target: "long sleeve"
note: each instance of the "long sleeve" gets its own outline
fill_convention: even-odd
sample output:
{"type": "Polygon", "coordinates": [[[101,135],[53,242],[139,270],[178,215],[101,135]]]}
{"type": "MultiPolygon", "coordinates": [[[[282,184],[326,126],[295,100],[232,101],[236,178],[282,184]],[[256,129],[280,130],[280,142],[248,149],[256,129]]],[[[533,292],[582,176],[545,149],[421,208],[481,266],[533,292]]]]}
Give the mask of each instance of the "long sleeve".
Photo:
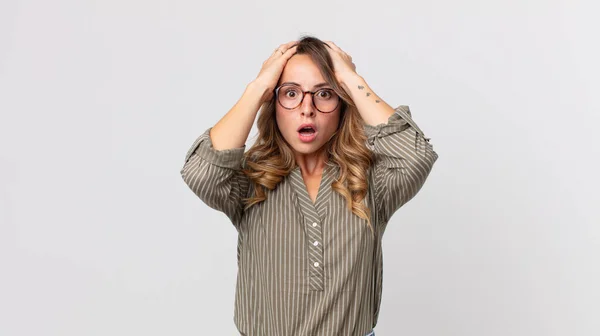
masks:
{"type": "Polygon", "coordinates": [[[237,229],[243,213],[243,204],[242,200],[248,192],[249,180],[242,172],[242,163],[245,147],[217,150],[213,147],[210,135],[211,127],[196,139],[186,155],[184,165],[180,172],[183,179],[189,187],[205,204],[214,209],[225,213],[237,229]]]}
{"type": "Polygon", "coordinates": [[[374,126],[365,124],[364,129],[367,136],[367,147],[372,150],[375,155],[374,172],[374,190],[380,216],[380,223],[387,223],[396,210],[413,198],[424,184],[438,156],[429,142],[430,138],[425,138],[423,132],[413,120],[408,106],[400,104],[395,110],[394,114],[390,116],[387,123],[374,126]]]}

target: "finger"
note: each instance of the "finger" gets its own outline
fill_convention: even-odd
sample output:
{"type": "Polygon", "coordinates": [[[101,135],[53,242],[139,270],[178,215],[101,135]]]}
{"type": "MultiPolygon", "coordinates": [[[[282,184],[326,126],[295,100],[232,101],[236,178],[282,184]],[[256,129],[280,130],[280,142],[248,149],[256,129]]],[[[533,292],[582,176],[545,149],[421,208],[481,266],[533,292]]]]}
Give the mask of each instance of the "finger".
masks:
{"type": "Polygon", "coordinates": [[[297,50],[297,46],[292,46],[294,47],[289,48],[286,52],[282,54],[282,53],[276,50],[276,53],[275,53],[270,57],[275,60],[282,59],[287,62],[288,59],[295,54],[296,50],[297,50]]]}
{"type": "Polygon", "coordinates": [[[342,57],[343,58],[345,53],[336,45],[331,41],[326,41],[326,45],[328,45],[330,50],[328,51],[333,54],[335,54],[334,53],[338,55],[338,57],[342,57]]]}
{"type": "Polygon", "coordinates": [[[327,43],[330,47],[332,49],[339,52],[343,52],[341,50],[334,42],[330,41],[326,41],[326,45],[327,43]]]}
{"type": "Polygon", "coordinates": [[[298,43],[298,41],[294,40],[287,43],[282,44],[276,49],[278,49],[285,53],[286,51],[294,45],[298,43]]]}
{"type": "Polygon", "coordinates": [[[288,48],[287,49],[286,44],[281,44],[275,49],[274,50],[271,56],[277,56],[283,54],[288,48]]]}
{"type": "Polygon", "coordinates": [[[278,55],[282,55],[281,54],[276,48],[276,51],[275,49],[269,57],[268,60],[277,58],[278,55]]]}
{"type": "Polygon", "coordinates": [[[340,54],[351,62],[352,62],[352,56],[350,55],[349,54],[338,47],[337,46],[333,46],[339,50],[340,54]]]}
{"type": "Polygon", "coordinates": [[[285,55],[286,52],[297,45],[298,41],[292,41],[285,44],[280,45],[277,49],[275,49],[271,56],[272,57],[277,56],[281,56],[285,55]]]}
{"type": "Polygon", "coordinates": [[[278,47],[278,48],[274,50],[270,57],[271,58],[277,58],[279,56],[283,55],[285,52],[287,50],[282,47],[278,47]]]}
{"type": "Polygon", "coordinates": [[[350,59],[350,60],[352,59],[351,56],[339,47],[333,42],[331,41],[327,41],[331,46],[333,50],[334,50],[338,52],[342,55],[350,59]]]}
{"type": "Polygon", "coordinates": [[[298,40],[295,40],[291,41],[285,44],[286,48],[287,49],[291,48],[293,46],[298,44],[299,42],[298,40]]]}
{"type": "Polygon", "coordinates": [[[283,54],[282,55],[281,54],[282,58],[288,59],[295,54],[295,53],[297,49],[297,45],[295,45],[290,48],[283,54]]]}

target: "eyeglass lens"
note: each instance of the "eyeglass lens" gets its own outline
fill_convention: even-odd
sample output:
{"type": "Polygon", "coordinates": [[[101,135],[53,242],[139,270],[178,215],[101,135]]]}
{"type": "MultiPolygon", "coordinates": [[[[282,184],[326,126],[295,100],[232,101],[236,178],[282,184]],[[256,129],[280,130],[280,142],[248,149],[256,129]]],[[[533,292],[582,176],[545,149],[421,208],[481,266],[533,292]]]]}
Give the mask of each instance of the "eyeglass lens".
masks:
{"type": "MultiPolygon", "coordinates": [[[[313,101],[317,109],[322,112],[332,112],[338,106],[339,98],[333,89],[324,88],[317,91],[312,95],[313,101]]],[[[280,87],[278,94],[278,98],[281,105],[286,108],[292,109],[300,105],[304,94],[299,86],[293,85],[285,85],[280,87]]]]}

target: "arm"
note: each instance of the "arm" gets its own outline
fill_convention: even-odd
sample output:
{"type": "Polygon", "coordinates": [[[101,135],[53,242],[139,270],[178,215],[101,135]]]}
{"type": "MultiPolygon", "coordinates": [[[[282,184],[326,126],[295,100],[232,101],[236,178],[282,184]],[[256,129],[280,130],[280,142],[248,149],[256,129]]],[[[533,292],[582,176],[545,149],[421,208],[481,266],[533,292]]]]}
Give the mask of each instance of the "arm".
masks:
{"type": "Polygon", "coordinates": [[[219,150],[237,148],[244,146],[257,114],[262,104],[264,97],[269,90],[267,86],[261,84],[257,81],[253,81],[247,85],[243,94],[233,107],[214,125],[210,135],[212,141],[215,149],[219,150]]]}
{"type": "Polygon", "coordinates": [[[367,136],[367,147],[374,152],[375,160],[374,166],[375,180],[374,189],[381,221],[386,223],[396,210],[413,198],[424,184],[438,156],[429,142],[430,138],[425,138],[423,132],[413,120],[408,106],[401,105],[394,109],[386,103],[372,91],[363,78],[357,75],[349,75],[344,78],[343,85],[354,101],[361,116],[365,122],[364,128],[367,136]]]}
{"type": "Polygon", "coordinates": [[[215,126],[208,129],[196,139],[186,154],[184,166],[180,171],[182,178],[192,191],[205,203],[212,208],[226,214],[237,228],[243,213],[243,198],[247,195],[249,184],[248,178],[242,173],[243,157],[245,149],[245,143],[261,103],[262,98],[265,91],[260,85],[252,82],[247,87],[243,95],[234,106],[215,126]]]}
{"type": "Polygon", "coordinates": [[[375,126],[365,125],[365,132],[367,136],[367,146],[375,153],[375,162],[374,166],[375,182],[374,188],[381,220],[384,224],[388,221],[395,211],[414,197],[424,184],[438,156],[429,142],[430,139],[425,137],[412,118],[408,106],[401,105],[397,107],[386,123],[375,126]]]}
{"type": "Polygon", "coordinates": [[[241,171],[245,147],[220,150],[214,148],[210,137],[211,127],[196,139],[186,156],[185,163],[180,172],[183,179],[190,189],[208,206],[225,214],[237,228],[243,213],[243,204],[242,200],[247,194],[249,183],[248,179],[241,171]]]}

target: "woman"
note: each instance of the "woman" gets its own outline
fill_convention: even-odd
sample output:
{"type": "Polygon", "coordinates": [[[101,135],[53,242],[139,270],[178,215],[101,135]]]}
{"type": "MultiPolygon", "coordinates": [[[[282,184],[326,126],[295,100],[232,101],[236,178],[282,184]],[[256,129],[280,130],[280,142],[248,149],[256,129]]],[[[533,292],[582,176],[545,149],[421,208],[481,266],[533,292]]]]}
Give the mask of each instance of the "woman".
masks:
{"type": "Polygon", "coordinates": [[[420,129],[412,119],[408,106],[391,107],[372,91],[363,78],[356,73],[352,58],[332,42],[308,36],[279,46],[264,63],[256,79],[248,84],[242,97],[220,121],[197,138],[188,152],[181,173],[185,182],[198,197],[209,206],[227,215],[238,232],[237,262],[238,266],[234,315],[235,325],[241,334],[251,336],[318,335],[373,336],[380,306],[382,287],[382,235],[392,214],[415,195],[424,183],[438,157],[420,129]],[[245,144],[259,109],[257,142],[245,153],[245,144]]]}

